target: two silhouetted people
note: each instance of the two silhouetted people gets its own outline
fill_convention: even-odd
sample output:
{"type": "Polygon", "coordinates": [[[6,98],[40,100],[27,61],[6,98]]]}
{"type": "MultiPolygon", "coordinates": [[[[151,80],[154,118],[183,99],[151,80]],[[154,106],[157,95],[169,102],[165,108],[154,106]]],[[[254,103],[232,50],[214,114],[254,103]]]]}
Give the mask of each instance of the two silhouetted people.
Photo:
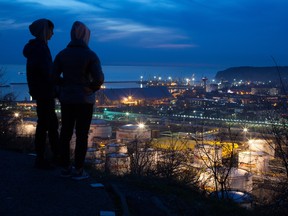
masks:
{"type": "Polygon", "coordinates": [[[58,53],[53,64],[51,55],[47,44],[48,40],[52,37],[54,25],[50,20],[44,19],[39,19],[32,23],[29,27],[31,34],[36,38],[31,40],[25,45],[23,53],[27,60],[27,80],[30,94],[35,101],[36,99],[38,122],[35,137],[35,148],[37,155],[35,165],[39,168],[48,168],[49,165],[45,158],[45,152],[46,134],[48,131],[49,140],[54,157],[58,157],[60,152],[60,161],[63,168],[60,174],[64,177],[72,176],[76,180],[87,178],[88,174],[83,170],[88,143],[88,136],[93,113],[93,108],[96,96],[95,92],[100,89],[104,81],[104,76],[99,58],[88,46],[90,35],[90,31],[84,23],[77,21],[73,23],[71,31],[71,40],[65,49],[58,53]],[[58,120],[55,111],[55,99],[56,95],[55,86],[57,86],[58,92],[58,96],[61,106],[61,117],[62,123],[60,135],[60,141],[58,135],[58,120]],[[70,142],[75,128],[76,134],[75,161],[74,160],[75,170],[73,170],[70,158],[70,142]]]}

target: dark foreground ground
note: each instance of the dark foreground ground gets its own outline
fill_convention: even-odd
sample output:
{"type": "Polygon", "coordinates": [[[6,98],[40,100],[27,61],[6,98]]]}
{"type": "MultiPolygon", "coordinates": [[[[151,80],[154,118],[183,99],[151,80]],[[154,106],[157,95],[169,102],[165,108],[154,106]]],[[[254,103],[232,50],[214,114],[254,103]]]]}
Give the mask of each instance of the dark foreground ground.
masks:
{"type": "MultiPolygon", "coordinates": [[[[47,216],[55,215],[60,216],[90,216],[105,216],[132,215],[143,216],[148,215],[152,216],[179,215],[194,215],[189,213],[179,213],[175,202],[172,212],[162,203],[159,197],[145,188],[131,185],[125,181],[112,179],[107,181],[100,177],[98,178],[92,172],[89,179],[78,181],[60,177],[60,167],[53,170],[40,170],[33,167],[35,156],[30,154],[4,150],[0,150],[0,172],[0,216],[32,216],[36,215],[47,216]],[[100,183],[104,187],[92,187],[96,183],[100,183]]],[[[169,196],[163,195],[172,202],[174,195],[169,196]]]]}
{"type": "Polygon", "coordinates": [[[35,216],[33,215],[50,216],[54,215],[61,216],[118,216],[122,215],[127,216],[131,215],[140,216],[187,216],[248,215],[256,215],[249,211],[239,208],[234,205],[208,201],[204,196],[181,189],[176,186],[168,187],[161,181],[156,183],[129,179],[125,178],[108,178],[92,173],[90,178],[82,181],[77,181],[70,179],[64,179],[59,176],[60,172],[59,168],[47,171],[36,169],[33,167],[35,156],[29,154],[3,150],[0,150],[0,216],[35,216]],[[96,183],[101,183],[104,187],[92,187],[96,183]]]}
{"type": "Polygon", "coordinates": [[[46,171],[33,168],[34,156],[27,154],[19,153],[8,151],[0,150],[0,208],[0,216],[18,216],[26,216],[40,215],[45,216],[56,215],[58,216],[65,215],[83,215],[87,216],[104,215],[105,211],[115,211],[114,202],[104,187],[100,188],[95,188],[91,187],[90,183],[100,183],[95,179],[91,178],[86,180],[79,181],[75,181],[71,179],[64,179],[59,176],[60,172],[59,169],[46,171]]]}

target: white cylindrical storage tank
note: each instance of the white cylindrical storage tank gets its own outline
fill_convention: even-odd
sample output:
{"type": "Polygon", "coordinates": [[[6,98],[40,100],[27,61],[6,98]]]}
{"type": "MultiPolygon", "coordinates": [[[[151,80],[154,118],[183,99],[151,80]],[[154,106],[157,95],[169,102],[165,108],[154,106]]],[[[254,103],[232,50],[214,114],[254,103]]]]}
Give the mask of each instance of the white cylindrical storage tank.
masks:
{"type": "Polygon", "coordinates": [[[111,153],[113,154],[108,154],[106,158],[106,162],[105,167],[106,165],[106,171],[112,174],[117,175],[124,175],[129,173],[130,171],[130,159],[128,155],[127,154],[119,153],[111,153]]]}
{"type": "Polygon", "coordinates": [[[105,160],[95,159],[92,164],[95,169],[100,171],[103,172],[105,171],[105,160]]]}
{"type": "Polygon", "coordinates": [[[158,160],[158,152],[152,148],[147,148],[145,149],[140,149],[134,152],[132,156],[133,163],[135,163],[135,165],[142,167],[143,170],[148,169],[154,168],[157,164],[158,160]]]}
{"type": "Polygon", "coordinates": [[[85,159],[89,161],[92,161],[96,159],[97,155],[97,149],[95,148],[87,148],[86,155],[85,159]]]}
{"type": "Polygon", "coordinates": [[[151,131],[148,127],[141,124],[137,125],[131,124],[126,124],[128,125],[124,125],[118,128],[116,132],[116,139],[118,140],[129,141],[137,139],[140,140],[151,139],[151,131]]]}
{"type": "Polygon", "coordinates": [[[94,136],[95,130],[95,129],[91,124],[90,127],[88,135],[88,147],[91,148],[94,146],[94,140],[95,134],[94,136]]]}
{"type": "MultiPolygon", "coordinates": [[[[226,182],[226,188],[230,190],[236,190],[248,192],[251,192],[253,187],[252,176],[250,173],[242,169],[233,168],[229,169],[223,169],[222,171],[218,170],[216,171],[216,175],[219,180],[222,176],[226,176],[227,172],[229,172],[226,182]]],[[[207,168],[206,172],[204,172],[200,174],[199,183],[201,187],[209,191],[215,191],[216,189],[220,190],[220,185],[217,181],[218,188],[216,188],[216,183],[214,175],[212,170],[207,168]]]]}
{"type": "Polygon", "coordinates": [[[107,144],[105,147],[105,152],[106,154],[119,153],[127,153],[128,149],[127,151],[127,146],[124,144],[110,143],[112,144],[107,144]]]}
{"type": "Polygon", "coordinates": [[[198,144],[195,146],[194,153],[194,166],[201,167],[206,167],[215,166],[215,162],[217,164],[221,164],[222,162],[222,149],[220,146],[204,144],[198,144]]]}
{"type": "MultiPolygon", "coordinates": [[[[111,137],[112,131],[112,129],[109,123],[108,123],[103,120],[104,121],[98,120],[100,121],[92,120],[91,123],[88,135],[88,148],[93,148],[94,146],[94,139],[97,138],[107,138],[111,137]]],[[[76,130],[74,129],[72,137],[70,142],[70,146],[71,150],[75,150],[76,142],[76,130]]],[[[59,133],[61,130],[61,128],[59,128],[59,133]]]]}
{"type": "Polygon", "coordinates": [[[91,126],[93,129],[93,136],[97,138],[110,138],[112,135],[112,128],[109,122],[106,121],[101,119],[93,119],[91,122],[91,126]]]}
{"type": "Polygon", "coordinates": [[[253,139],[248,141],[249,149],[250,151],[263,152],[267,153],[268,154],[273,157],[275,156],[275,144],[268,140],[262,139],[253,139]]]}
{"type": "Polygon", "coordinates": [[[268,153],[262,152],[255,152],[249,151],[245,151],[243,152],[239,152],[238,157],[238,167],[245,170],[249,171],[256,174],[262,174],[268,171],[270,156],[266,154],[268,153]]]}
{"type": "Polygon", "coordinates": [[[24,121],[21,123],[17,124],[16,129],[16,134],[19,136],[33,136],[35,134],[36,128],[37,123],[33,121],[24,121]]]}
{"type": "Polygon", "coordinates": [[[252,175],[248,172],[247,171],[242,169],[232,168],[230,171],[228,179],[229,179],[229,183],[228,187],[233,190],[245,191],[246,192],[251,192],[253,188],[252,175]]]}
{"type": "Polygon", "coordinates": [[[156,162],[158,161],[158,151],[152,148],[140,148],[142,149],[138,149],[140,150],[138,151],[141,156],[146,156],[150,159],[149,160],[156,162]]]}

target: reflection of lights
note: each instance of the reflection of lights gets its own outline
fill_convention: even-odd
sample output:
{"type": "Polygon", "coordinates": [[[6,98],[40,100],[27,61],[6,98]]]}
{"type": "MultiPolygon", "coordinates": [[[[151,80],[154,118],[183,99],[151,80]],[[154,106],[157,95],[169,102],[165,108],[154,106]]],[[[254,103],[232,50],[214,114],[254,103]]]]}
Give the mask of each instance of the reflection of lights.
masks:
{"type": "Polygon", "coordinates": [[[14,115],[14,117],[18,118],[20,115],[18,112],[15,112],[14,115]]]}
{"type": "Polygon", "coordinates": [[[126,116],[130,115],[129,114],[129,112],[126,112],[126,116]]]}

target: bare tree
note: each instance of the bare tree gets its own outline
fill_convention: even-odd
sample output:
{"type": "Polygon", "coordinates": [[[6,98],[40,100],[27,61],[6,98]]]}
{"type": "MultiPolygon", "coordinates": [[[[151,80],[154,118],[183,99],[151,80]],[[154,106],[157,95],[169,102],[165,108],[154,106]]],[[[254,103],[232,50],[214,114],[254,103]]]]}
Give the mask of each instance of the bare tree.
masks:
{"type": "MultiPolygon", "coordinates": [[[[200,185],[202,185],[202,188],[208,192],[215,192],[217,198],[222,199],[227,198],[227,191],[234,189],[235,185],[231,182],[231,178],[237,170],[237,157],[236,150],[239,146],[236,140],[238,137],[239,133],[234,133],[231,129],[230,124],[226,130],[222,129],[215,137],[215,141],[210,141],[209,144],[202,144],[197,146],[194,153],[197,158],[198,156],[198,163],[200,164],[200,168],[203,170],[200,177],[200,185]]],[[[236,188],[237,190],[241,190],[240,188],[236,188]]],[[[205,142],[208,143],[208,141],[205,142]]]]}
{"type": "Polygon", "coordinates": [[[13,102],[15,98],[13,93],[2,93],[2,89],[7,88],[6,82],[4,80],[4,75],[5,73],[3,68],[0,68],[0,86],[1,90],[0,101],[0,142],[2,147],[7,148],[9,144],[15,137],[15,131],[16,123],[17,123],[19,119],[15,115],[13,110],[14,102],[13,102]]]}
{"type": "Polygon", "coordinates": [[[288,213],[288,169],[288,121],[287,117],[288,112],[287,107],[287,90],[286,92],[287,84],[283,83],[281,72],[274,58],[272,57],[277,69],[277,75],[278,73],[282,93],[279,97],[278,105],[273,109],[268,110],[266,115],[269,122],[269,127],[265,127],[261,132],[262,138],[266,143],[262,144],[269,146],[269,148],[273,150],[273,154],[269,162],[269,172],[262,175],[264,180],[260,187],[262,186],[267,189],[269,199],[262,202],[262,207],[266,213],[271,213],[281,215],[287,215],[288,213]]]}

